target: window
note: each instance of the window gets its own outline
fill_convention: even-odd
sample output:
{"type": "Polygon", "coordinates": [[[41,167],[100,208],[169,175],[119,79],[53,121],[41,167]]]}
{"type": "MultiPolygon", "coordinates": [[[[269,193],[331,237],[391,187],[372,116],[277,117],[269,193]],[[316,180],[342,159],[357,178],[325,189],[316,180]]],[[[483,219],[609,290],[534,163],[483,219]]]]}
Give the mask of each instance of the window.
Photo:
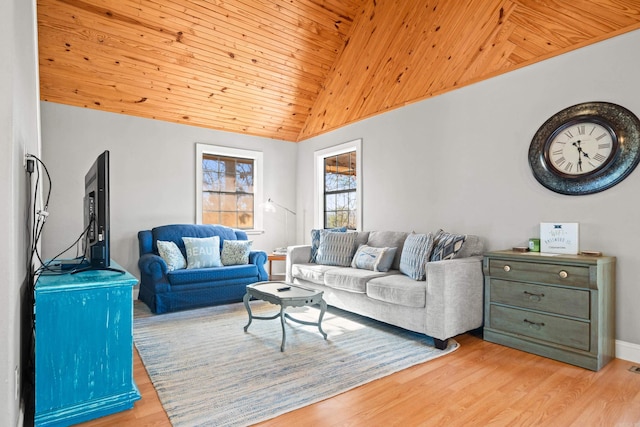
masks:
{"type": "Polygon", "coordinates": [[[347,228],[356,230],[361,228],[362,209],[361,196],[361,140],[356,140],[345,144],[316,152],[316,213],[315,222],[317,227],[330,228],[346,226],[347,228]]]}
{"type": "Polygon", "coordinates": [[[262,178],[262,153],[248,150],[235,149],[201,144],[197,144],[196,155],[196,181],[197,185],[196,204],[196,222],[200,224],[219,224],[247,231],[258,230],[262,228],[262,214],[260,209],[256,209],[257,205],[256,201],[262,200],[259,183],[262,178]]]}

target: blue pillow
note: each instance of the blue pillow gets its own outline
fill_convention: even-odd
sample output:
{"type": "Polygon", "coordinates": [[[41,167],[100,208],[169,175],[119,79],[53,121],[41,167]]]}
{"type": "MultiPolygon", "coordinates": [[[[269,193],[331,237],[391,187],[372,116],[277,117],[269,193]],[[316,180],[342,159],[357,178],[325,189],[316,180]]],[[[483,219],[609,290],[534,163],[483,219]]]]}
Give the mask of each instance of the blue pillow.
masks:
{"type": "Polygon", "coordinates": [[[318,247],[319,247],[321,231],[342,232],[346,232],[348,227],[344,227],[329,229],[311,229],[311,254],[309,262],[314,263],[316,262],[318,247]]]}
{"type": "Polygon", "coordinates": [[[244,265],[249,263],[249,256],[253,242],[249,240],[224,240],[221,257],[222,264],[226,266],[229,265],[244,265]]]}
{"type": "Polygon", "coordinates": [[[382,247],[382,248],[365,245],[361,245],[356,252],[351,263],[351,267],[381,272],[385,272],[389,270],[396,252],[397,248],[382,247]]]}
{"type": "Polygon", "coordinates": [[[434,242],[432,234],[420,234],[412,233],[406,238],[400,260],[400,272],[415,280],[425,280],[426,274],[426,263],[429,258],[434,242]]]}
{"type": "Polygon", "coordinates": [[[202,238],[183,237],[182,239],[185,245],[187,257],[187,269],[217,267],[222,267],[222,264],[220,256],[220,236],[212,236],[214,237],[202,238]]]}
{"type": "Polygon", "coordinates": [[[354,255],[356,238],[358,233],[352,232],[344,233],[340,232],[338,233],[327,230],[321,230],[320,237],[320,242],[317,253],[316,262],[323,265],[339,266],[350,267],[354,255]]]}

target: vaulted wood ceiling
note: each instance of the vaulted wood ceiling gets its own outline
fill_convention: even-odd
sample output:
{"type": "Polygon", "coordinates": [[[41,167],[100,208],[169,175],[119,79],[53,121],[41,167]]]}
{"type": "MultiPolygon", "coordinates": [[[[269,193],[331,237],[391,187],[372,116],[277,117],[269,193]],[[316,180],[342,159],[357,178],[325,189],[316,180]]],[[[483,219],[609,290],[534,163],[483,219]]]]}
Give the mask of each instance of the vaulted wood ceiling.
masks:
{"type": "Polygon", "coordinates": [[[290,141],[299,141],[365,118],[576,49],[640,27],[640,0],[569,1],[551,0],[179,0],[38,0],[38,17],[41,99],[53,102],[290,141]]]}

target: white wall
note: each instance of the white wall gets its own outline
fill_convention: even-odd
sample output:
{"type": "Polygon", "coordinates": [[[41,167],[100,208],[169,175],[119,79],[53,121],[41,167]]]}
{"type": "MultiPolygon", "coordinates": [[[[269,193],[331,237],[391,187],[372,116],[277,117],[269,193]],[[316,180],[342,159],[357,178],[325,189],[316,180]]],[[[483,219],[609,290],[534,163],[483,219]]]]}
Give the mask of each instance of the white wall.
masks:
{"type": "Polygon", "coordinates": [[[29,330],[21,326],[21,318],[29,313],[29,306],[23,307],[25,294],[29,291],[29,276],[27,267],[28,235],[26,223],[29,181],[23,165],[24,153],[39,155],[38,85],[35,19],[35,1],[23,0],[11,0],[0,3],[0,55],[3,59],[0,63],[0,145],[2,152],[0,159],[0,212],[0,263],[3,267],[3,279],[0,288],[0,298],[4,307],[0,311],[0,424],[8,426],[22,425],[24,407],[21,406],[19,396],[22,390],[16,388],[16,378],[19,384],[25,369],[21,347],[21,338],[28,338],[29,330]]]}
{"type": "Polygon", "coordinates": [[[544,189],[532,176],[528,163],[528,149],[533,135],[546,119],[566,107],[586,101],[608,101],[620,104],[640,115],[640,85],[637,72],[640,67],[640,31],[635,31],[510,73],[350,125],[299,144],[298,169],[297,210],[306,213],[304,228],[298,215],[298,232],[306,236],[312,227],[313,215],[313,154],[315,150],[358,138],[363,138],[363,230],[433,231],[442,228],[455,232],[477,234],[484,238],[488,251],[526,244],[528,238],[539,235],[539,223],[547,221],[580,222],[580,248],[598,250],[617,257],[617,302],[616,307],[617,339],[640,345],[640,311],[636,308],[640,297],[640,254],[636,245],[640,236],[640,200],[640,167],[622,183],[604,192],[585,196],[563,196],[544,189]]]}
{"type": "MultiPolygon", "coordinates": [[[[295,163],[297,147],[292,143],[224,132],[46,102],[41,102],[43,159],[49,170],[53,181],[49,215],[43,239],[43,256],[51,258],[74,242],[83,230],[83,217],[84,176],[99,154],[105,150],[110,150],[111,258],[139,278],[137,232],[160,225],[176,223],[195,223],[195,146],[197,142],[262,151],[264,155],[264,196],[272,198],[285,206],[295,206],[295,163]]],[[[284,243],[284,212],[265,213],[265,234],[251,236],[254,248],[269,251],[284,243]]],[[[74,257],[75,249],[67,253],[65,257],[74,257]]],[[[290,223],[291,235],[295,225],[290,223]]]]}

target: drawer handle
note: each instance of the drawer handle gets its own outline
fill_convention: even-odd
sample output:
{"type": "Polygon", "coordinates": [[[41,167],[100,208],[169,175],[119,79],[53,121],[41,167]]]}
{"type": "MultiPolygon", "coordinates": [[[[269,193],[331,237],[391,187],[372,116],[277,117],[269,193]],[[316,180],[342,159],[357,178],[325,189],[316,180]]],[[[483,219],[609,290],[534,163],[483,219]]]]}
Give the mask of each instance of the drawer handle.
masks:
{"type": "Polygon", "coordinates": [[[505,272],[509,272],[511,269],[512,268],[508,265],[504,265],[503,269],[505,272]]]}
{"type": "Polygon", "coordinates": [[[568,277],[568,272],[564,270],[561,270],[559,273],[559,277],[565,279],[568,277]]]}
{"type": "Polygon", "coordinates": [[[526,291],[524,291],[524,295],[525,293],[526,297],[527,295],[529,300],[537,302],[541,301],[541,299],[545,296],[544,293],[537,294],[526,291]]]}
{"type": "Polygon", "coordinates": [[[543,327],[546,325],[542,322],[534,322],[527,320],[529,319],[524,319],[524,323],[528,325],[531,329],[539,330],[543,327]]]}

